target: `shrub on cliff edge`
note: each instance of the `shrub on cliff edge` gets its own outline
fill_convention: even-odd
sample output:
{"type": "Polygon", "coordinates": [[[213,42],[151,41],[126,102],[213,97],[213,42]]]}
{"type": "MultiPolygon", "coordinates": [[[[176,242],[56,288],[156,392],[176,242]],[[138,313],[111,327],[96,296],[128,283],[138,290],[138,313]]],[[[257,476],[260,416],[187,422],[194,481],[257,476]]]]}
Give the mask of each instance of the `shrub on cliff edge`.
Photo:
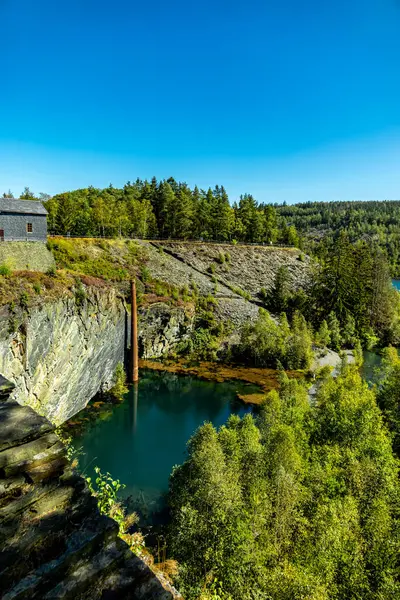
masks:
{"type": "Polygon", "coordinates": [[[114,399],[118,401],[122,401],[124,395],[128,392],[128,388],[126,384],[126,374],[122,362],[119,362],[116,367],[114,377],[114,383],[113,387],[109,391],[109,395],[114,399]]]}

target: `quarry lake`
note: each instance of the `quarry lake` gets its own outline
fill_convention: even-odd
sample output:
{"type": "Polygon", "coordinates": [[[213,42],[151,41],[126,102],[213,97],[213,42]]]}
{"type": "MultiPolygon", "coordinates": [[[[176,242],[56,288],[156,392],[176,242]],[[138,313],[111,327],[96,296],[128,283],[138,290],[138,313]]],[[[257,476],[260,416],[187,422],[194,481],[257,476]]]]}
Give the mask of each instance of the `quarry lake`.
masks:
{"type": "MultiPolygon", "coordinates": [[[[257,391],[254,386],[237,381],[220,383],[205,381],[191,377],[152,371],[141,371],[140,380],[136,388],[132,387],[122,403],[101,405],[97,411],[84,410],[72,421],[78,421],[79,426],[71,428],[73,447],[82,453],[79,457],[79,470],[86,476],[94,476],[94,466],[99,466],[102,472],[108,472],[127,486],[120,494],[128,500],[129,508],[138,511],[144,524],[158,521],[156,515],[163,507],[163,496],[168,489],[168,480],[173,466],[182,463],[185,458],[186,443],[197,428],[207,420],[218,426],[224,424],[231,413],[242,416],[252,409],[236,399],[237,393],[250,393],[257,391]]],[[[158,518],[164,520],[161,513],[158,518]]]]}

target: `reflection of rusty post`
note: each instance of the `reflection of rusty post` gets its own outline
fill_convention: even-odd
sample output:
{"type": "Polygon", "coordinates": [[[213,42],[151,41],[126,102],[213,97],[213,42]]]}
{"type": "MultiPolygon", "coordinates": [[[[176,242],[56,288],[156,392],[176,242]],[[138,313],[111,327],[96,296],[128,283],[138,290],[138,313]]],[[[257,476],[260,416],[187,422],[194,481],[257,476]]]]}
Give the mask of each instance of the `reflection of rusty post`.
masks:
{"type": "Polygon", "coordinates": [[[136,289],[136,284],[134,279],[131,282],[131,383],[137,382],[139,378],[138,369],[138,344],[137,321],[137,312],[136,289]]]}
{"type": "Polygon", "coordinates": [[[138,382],[136,381],[133,386],[133,433],[136,433],[137,423],[137,417],[138,397],[138,382]]]}

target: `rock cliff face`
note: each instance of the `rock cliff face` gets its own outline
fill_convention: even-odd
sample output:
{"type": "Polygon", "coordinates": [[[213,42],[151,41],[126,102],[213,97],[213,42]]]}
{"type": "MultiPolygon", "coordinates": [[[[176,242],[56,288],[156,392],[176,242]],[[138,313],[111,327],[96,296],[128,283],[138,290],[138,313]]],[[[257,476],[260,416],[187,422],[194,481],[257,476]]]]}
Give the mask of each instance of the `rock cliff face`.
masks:
{"type": "MultiPolygon", "coordinates": [[[[91,398],[101,390],[108,390],[111,386],[116,366],[120,361],[124,361],[127,344],[128,320],[123,300],[114,289],[87,289],[84,298],[77,304],[76,298],[64,297],[55,302],[45,303],[26,312],[19,310],[18,314],[11,314],[6,306],[0,312],[0,372],[16,385],[12,396],[21,404],[27,404],[56,424],[60,424],[84,408],[91,398]]],[[[193,315],[190,310],[182,307],[171,308],[162,302],[141,310],[139,321],[139,340],[142,356],[146,358],[157,358],[172,350],[177,343],[189,335],[193,321],[193,315]]]]}
{"type": "Polygon", "coordinates": [[[157,302],[139,311],[139,330],[138,334],[139,342],[139,353],[140,357],[146,359],[155,358],[159,358],[173,350],[178,343],[188,338],[193,330],[194,322],[194,307],[171,307],[162,302],[157,302]]]}
{"type": "Polygon", "coordinates": [[[168,583],[158,578],[140,558],[132,554],[129,548],[118,536],[118,527],[116,522],[100,513],[84,479],[73,471],[66,456],[66,451],[49,421],[38,415],[30,408],[7,398],[14,387],[0,376],[0,586],[3,600],[57,599],[126,600],[168,600],[182,598],[168,583]]]}
{"type": "Polygon", "coordinates": [[[90,291],[79,307],[75,298],[64,297],[55,302],[47,303],[11,318],[8,310],[4,310],[0,317],[0,372],[16,385],[13,396],[21,404],[27,404],[56,424],[61,423],[83,408],[86,404],[99,390],[110,386],[117,362],[124,359],[125,312],[122,302],[113,290],[90,291]]]}

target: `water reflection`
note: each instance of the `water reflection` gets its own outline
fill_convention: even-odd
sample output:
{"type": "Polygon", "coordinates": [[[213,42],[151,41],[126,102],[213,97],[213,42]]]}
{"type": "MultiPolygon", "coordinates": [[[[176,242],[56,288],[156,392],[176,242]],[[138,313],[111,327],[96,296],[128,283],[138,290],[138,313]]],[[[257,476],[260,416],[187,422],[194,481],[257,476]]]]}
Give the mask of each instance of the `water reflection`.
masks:
{"type": "Polygon", "coordinates": [[[139,383],[131,387],[123,403],[114,406],[107,420],[98,419],[92,423],[88,421],[84,428],[75,434],[74,445],[83,447],[84,454],[80,461],[80,468],[92,476],[94,465],[99,466],[103,472],[109,472],[126,485],[123,495],[131,498],[133,505],[149,518],[162,506],[162,497],[168,486],[168,479],[173,466],[184,461],[187,440],[204,421],[210,421],[217,426],[223,424],[232,413],[242,415],[251,410],[236,400],[236,394],[256,391],[254,387],[238,382],[219,383],[203,381],[187,376],[180,376],[168,373],[142,372],[139,383]]]}

